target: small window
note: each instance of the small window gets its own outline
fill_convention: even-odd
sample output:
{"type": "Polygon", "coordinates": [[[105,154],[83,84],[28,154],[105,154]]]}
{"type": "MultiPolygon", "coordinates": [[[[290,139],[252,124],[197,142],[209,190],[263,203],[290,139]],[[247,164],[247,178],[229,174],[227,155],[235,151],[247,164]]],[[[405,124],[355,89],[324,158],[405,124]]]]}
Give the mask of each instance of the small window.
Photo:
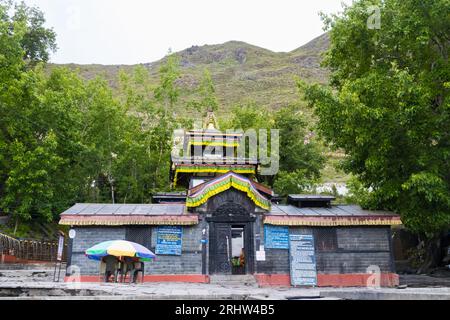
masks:
{"type": "Polygon", "coordinates": [[[137,226],[133,227],[127,227],[126,230],[126,240],[140,244],[147,248],[150,248],[151,244],[151,227],[147,226],[143,227],[137,226]]]}
{"type": "Polygon", "coordinates": [[[337,238],[336,229],[334,228],[318,228],[314,230],[315,245],[318,252],[322,252],[335,251],[337,250],[337,238]]]}

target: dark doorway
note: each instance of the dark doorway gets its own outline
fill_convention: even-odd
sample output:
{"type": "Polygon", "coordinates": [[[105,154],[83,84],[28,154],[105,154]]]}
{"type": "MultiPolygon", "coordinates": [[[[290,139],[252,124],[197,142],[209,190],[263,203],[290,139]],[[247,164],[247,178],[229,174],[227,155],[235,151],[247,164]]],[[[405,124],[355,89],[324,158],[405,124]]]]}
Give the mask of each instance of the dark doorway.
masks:
{"type": "Polygon", "coordinates": [[[249,221],[245,222],[216,222],[210,221],[209,262],[209,274],[253,274],[254,270],[254,254],[253,235],[252,228],[253,222],[249,221]]]}
{"type": "Polygon", "coordinates": [[[245,225],[232,225],[231,228],[231,274],[245,274],[246,272],[245,237],[245,225]]]}
{"type": "Polygon", "coordinates": [[[211,228],[214,233],[210,239],[210,273],[227,274],[231,274],[231,225],[227,223],[212,223],[214,226],[211,228]]]}
{"type": "Polygon", "coordinates": [[[256,218],[250,214],[252,207],[248,205],[243,205],[245,201],[238,201],[240,195],[240,191],[229,190],[213,198],[208,207],[210,211],[210,215],[206,219],[209,224],[209,274],[254,274],[254,248],[253,223],[256,218]]]}

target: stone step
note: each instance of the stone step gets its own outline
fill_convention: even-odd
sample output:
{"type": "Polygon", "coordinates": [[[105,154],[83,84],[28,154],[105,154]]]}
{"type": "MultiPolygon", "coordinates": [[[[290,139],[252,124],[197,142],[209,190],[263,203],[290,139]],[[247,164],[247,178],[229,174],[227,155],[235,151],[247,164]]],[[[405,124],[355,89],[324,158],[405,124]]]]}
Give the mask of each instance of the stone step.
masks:
{"type": "MultiPolygon", "coordinates": [[[[0,271],[3,270],[53,270],[55,266],[55,262],[51,262],[47,263],[28,263],[24,264],[12,263],[0,263],[0,271]]],[[[65,265],[65,262],[62,266],[63,269],[65,265]]]]}
{"type": "Polygon", "coordinates": [[[210,278],[210,283],[212,284],[227,285],[239,285],[256,286],[257,284],[256,280],[253,275],[211,275],[210,278]]]}
{"type": "MultiPolygon", "coordinates": [[[[0,283],[15,282],[53,282],[54,270],[44,269],[36,270],[0,270],[0,283]]],[[[60,277],[64,277],[65,269],[61,269],[60,277]]]]}

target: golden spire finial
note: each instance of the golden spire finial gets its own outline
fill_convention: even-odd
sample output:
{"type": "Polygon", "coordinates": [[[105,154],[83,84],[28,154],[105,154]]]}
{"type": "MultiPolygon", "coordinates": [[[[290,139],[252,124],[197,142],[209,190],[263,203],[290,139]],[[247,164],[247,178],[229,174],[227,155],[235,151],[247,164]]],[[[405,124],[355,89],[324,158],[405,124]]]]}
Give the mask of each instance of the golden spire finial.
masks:
{"type": "Polygon", "coordinates": [[[204,128],[208,130],[214,130],[218,129],[217,120],[211,107],[208,107],[207,115],[206,115],[204,123],[204,128]]]}

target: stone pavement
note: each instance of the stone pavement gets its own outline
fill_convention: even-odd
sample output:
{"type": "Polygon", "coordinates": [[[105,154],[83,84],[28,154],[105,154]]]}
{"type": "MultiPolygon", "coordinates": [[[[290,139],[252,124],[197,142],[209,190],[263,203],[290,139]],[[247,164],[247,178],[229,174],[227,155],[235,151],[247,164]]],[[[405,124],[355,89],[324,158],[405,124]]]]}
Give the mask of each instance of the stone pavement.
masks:
{"type": "Polygon", "coordinates": [[[75,284],[63,283],[39,282],[25,283],[12,281],[0,283],[0,299],[16,300],[27,299],[100,299],[117,300],[130,299],[134,300],[175,299],[198,300],[210,299],[215,300],[287,300],[350,299],[399,300],[423,299],[438,300],[450,300],[450,288],[407,288],[403,289],[389,288],[372,289],[364,288],[315,288],[311,289],[299,288],[260,288],[253,286],[227,286],[208,284],[182,283],[152,283],[136,284],[90,283],[79,283],[75,284]]]}
{"type": "MultiPolygon", "coordinates": [[[[56,299],[76,299],[80,298],[85,299],[179,299],[193,300],[214,299],[241,300],[263,300],[267,299],[282,300],[293,298],[302,299],[320,299],[320,291],[316,289],[278,288],[259,288],[255,286],[226,286],[210,284],[184,283],[155,283],[133,284],[95,283],[71,283],[31,282],[30,283],[16,282],[4,282],[0,284],[0,299],[23,299],[56,299]],[[9,294],[17,297],[4,297],[9,294]]],[[[334,299],[331,296],[322,299],[334,299]]]]}
{"type": "Polygon", "coordinates": [[[287,300],[360,299],[387,300],[400,299],[406,300],[415,299],[450,300],[450,287],[448,278],[438,278],[414,275],[403,275],[399,278],[402,285],[409,284],[399,288],[382,288],[378,289],[360,288],[260,288],[254,283],[215,283],[208,284],[190,283],[154,283],[132,284],[98,283],[75,283],[53,282],[53,267],[42,267],[38,268],[17,270],[10,268],[0,268],[0,299],[115,299],[119,300],[126,299],[182,299],[191,300],[214,299],[241,300],[287,300]]]}

